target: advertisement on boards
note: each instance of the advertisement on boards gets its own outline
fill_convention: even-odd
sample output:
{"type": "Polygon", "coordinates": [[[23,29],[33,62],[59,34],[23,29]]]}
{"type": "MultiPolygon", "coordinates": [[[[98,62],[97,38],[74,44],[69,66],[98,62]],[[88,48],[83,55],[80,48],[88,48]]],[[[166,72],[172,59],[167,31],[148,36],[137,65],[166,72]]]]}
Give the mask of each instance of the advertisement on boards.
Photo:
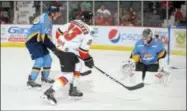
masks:
{"type": "MultiPolygon", "coordinates": [[[[126,46],[126,50],[129,47],[133,48],[136,42],[140,39],[141,39],[142,31],[146,28],[150,28],[153,32],[153,34],[158,34],[163,43],[165,44],[167,50],[169,41],[168,36],[168,29],[166,28],[160,28],[140,27],[126,27],[118,26],[120,27],[114,26],[92,26],[95,33],[94,33],[93,37],[94,37],[92,46],[99,46],[98,49],[102,49],[102,48],[106,49],[110,49],[113,47],[114,50],[117,45],[117,48],[123,47],[121,48],[124,50],[126,46]],[[105,47],[110,46],[107,48],[105,47]]],[[[7,46],[14,46],[14,44],[24,44],[24,43],[26,40],[26,34],[31,25],[1,25],[1,43],[5,43],[9,45],[7,46]]],[[[170,49],[175,50],[185,50],[186,42],[186,34],[185,30],[181,30],[177,29],[171,31],[170,45],[170,49]]],[[[59,27],[64,28],[63,25],[53,25],[52,35],[52,39],[55,44],[56,42],[56,38],[57,30],[59,27]]],[[[25,45],[20,45],[23,46],[25,45]]]]}
{"type": "Polygon", "coordinates": [[[186,47],[186,30],[184,29],[180,29],[176,30],[173,30],[172,32],[172,36],[173,36],[175,40],[175,44],[177,48],[185,49],[186,47]]]}
{"type": "Polygon", "coordinates": [[[25,25],[19,26],[20,25],[16,26],[9,26],[8,31],[8,38],[9,36],[8,41],[11,42],[25,42],[26,38],[26,34],[27,34],[29,28],[27,27],[29,26],[23,26],[25,25]]]}
{"type": "Polygon", "coordinates": [[[27,33],[30,26],[28,25],[2,25],[1,28],[1,43],[7,43],[5,42],[12,43],[24,43],[26,39],[26,33],[27,33]]]}
{"type": "MultiPolygon", "coordinates": [[[[96,27],[98,28],[97,32],[97,36],[94,40],[94,43],[97,44],[107,45],[124,46],[134,46],[136,42],[142,38],[142,33],[145,28],[141,27],[105,27],[100,26],[96,27]]],[[[167,29],[165,28],[151,28],[153,32],[153,34],[157,33],[160,37],[165,45],[169,44],[168,43],[168,36],[167,29]]]]}
{"type": "Polygon", "coordinates": [[[8,30],[7,32],[8,28],[6,27],[1,26],[1,43],[9,42],[8,41],[8,35],[7,37],[8,34],[8,30]]]}

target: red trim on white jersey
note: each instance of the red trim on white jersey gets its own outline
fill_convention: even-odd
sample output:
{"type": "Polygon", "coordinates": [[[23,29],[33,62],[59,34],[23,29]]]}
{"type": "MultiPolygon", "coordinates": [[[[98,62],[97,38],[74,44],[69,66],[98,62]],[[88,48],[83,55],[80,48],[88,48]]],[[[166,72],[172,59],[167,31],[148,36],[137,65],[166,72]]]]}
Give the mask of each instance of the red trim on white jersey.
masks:
{"type": "Polygon", "coordinates": [[[79,52],[80,58],[84,60],[85,59],[89,57],[89,55],[88,51],[84,50],[80,48],[79,47],[79,52]]]}

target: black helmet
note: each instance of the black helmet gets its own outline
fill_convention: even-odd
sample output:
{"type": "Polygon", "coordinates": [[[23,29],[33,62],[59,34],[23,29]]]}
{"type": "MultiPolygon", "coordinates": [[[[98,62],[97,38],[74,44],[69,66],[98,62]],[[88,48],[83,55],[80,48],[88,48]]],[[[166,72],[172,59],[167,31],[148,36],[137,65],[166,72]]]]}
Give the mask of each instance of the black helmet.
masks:
{"type": "Polygon", "coordinates": [[[154,33],[150,30],[152,29],[144,29],[142,33],[143,38],[144,37],[147,37],[152,38],[153,34],[154,33]]]}
{"type": "Polygon", "coordinates": [[[89,23],[91,20],[93,16],[93,13],[90,11],[83,11],[81,14],[81,20],[87,23],[89,23]]]}

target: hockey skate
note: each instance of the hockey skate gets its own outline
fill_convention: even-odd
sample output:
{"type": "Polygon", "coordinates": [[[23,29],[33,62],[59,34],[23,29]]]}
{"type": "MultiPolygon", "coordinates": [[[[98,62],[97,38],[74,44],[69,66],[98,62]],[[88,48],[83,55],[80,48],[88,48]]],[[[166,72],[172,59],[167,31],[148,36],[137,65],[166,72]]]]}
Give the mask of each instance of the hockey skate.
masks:
{"type": "Polygon", "coordinates": [[[69,95],[71,99],[81,99],[81,98],[83,95],[83,93],[78,90],[77,87],[74,87],[73,84],[70,84],[70,86],[69,95]]]}
{"type": "Polygon", "coordinates": [[[54,83],[55,81],[53,79],[47,78],[43,76],[43,72],[42,75],[41,80],[42,84],[49,83],[54,83]]]}
{"type": "Polygon", "coordinates": [[[55,99],[54,94],[55,91],[50,87],[47,91],[45,91],[43,95],[41,97],[42,99],[53,105],[56,105],[57,104],[57,100],[55,99]]]}
{"type": "Polygon", "coordinates": [[[53,79],[47,78],[42,77],[41,80],[43,84],[48,83],[54,83],[55,81],[53,79]]]}
{"type": "Polygon", "coordinates": [[[29,76],[27,84],[28,88],[28,89],[33,88],[41,88],[41,85],[37,83],[33,80],[32,81],[30,74],[29,76]]]}

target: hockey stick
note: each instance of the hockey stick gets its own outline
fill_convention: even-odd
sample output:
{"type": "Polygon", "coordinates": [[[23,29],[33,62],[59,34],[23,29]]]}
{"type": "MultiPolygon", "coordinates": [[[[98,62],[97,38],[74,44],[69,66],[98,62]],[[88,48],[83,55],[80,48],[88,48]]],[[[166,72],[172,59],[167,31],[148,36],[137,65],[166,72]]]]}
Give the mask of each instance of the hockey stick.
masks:
{"type": "Polygon", "coordinates": [[[95,66],[92,66],[106,76],[115,82],[119,84],[125,88],[131,91],[132,90],[140,89],[140,88],[144,87],[144,83],[140,83],[134,86],[126,86],[117,80],[106,73],[99,68],[95,66]]]}
{"type": "Polygon", "coordinates": [[[172,69],[186,69],[184,68],[180,68],[173,66],[169,67],[172,69]]]}
{"type": "Polygon", "coordinates": [[[85,76],[91,74],[93,72],[90,70],[83,72],[80,73],[81,76],[85,76]]]}

